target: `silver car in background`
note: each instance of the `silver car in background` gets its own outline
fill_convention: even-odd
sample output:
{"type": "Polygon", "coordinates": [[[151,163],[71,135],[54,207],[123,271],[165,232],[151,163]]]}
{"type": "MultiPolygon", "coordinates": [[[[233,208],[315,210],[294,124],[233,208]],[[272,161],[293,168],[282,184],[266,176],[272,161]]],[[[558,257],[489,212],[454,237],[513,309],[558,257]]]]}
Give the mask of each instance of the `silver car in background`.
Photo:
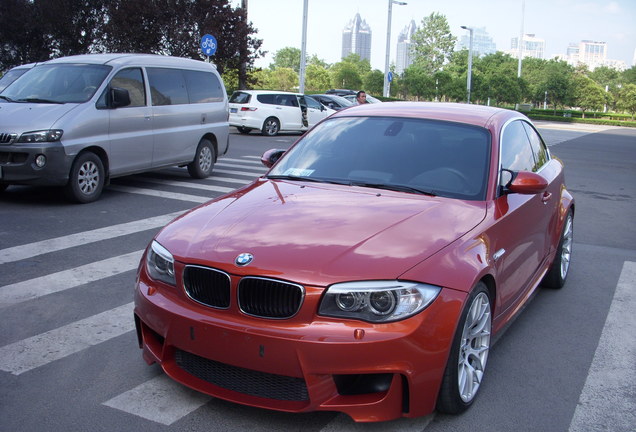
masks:
{"type": "Polygon", "coordinates": [[[36,65],[0,93],[0,192],[13,184],[62,186],[73,201],[85,203],[98,199],[104,186],[112,178],[172,166],[186,166],[190,175],[195,178],[204,178],[210,175],[217,157],[227,152],[229,143],[228,100],[222,79],[212,64],[191,59],[145,54],[92,54],[55,59],[36,65]]]}

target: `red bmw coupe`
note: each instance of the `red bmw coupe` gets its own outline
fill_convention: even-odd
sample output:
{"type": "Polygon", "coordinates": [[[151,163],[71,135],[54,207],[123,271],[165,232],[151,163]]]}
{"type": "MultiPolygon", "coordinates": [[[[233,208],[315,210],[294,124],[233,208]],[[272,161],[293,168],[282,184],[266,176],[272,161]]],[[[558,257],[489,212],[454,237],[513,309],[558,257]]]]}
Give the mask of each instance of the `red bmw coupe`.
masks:
{"type": "Polygon", "coordinates": [[[539,286],[562,287],[568,274],[573,242],[574,199],[565,187],[563,163],[553,157],[528,117],[513,111],[473,105],[432,103],[385,103],[357,106],[342,110],[321,122],[286,151],[270,150],[261,158],[270,171],[247,186],[195,208],[166,226],[148,246],[139,268],[135,296],[135,323],[144,358],[149,364],[157,362],[170,377],[191,388],[219,398],[252,406],[291,412],[340,411],[363,423],[430,414],[433,410],[457,414],[471,406],[484,379],[492,339],[515,316],[539,286]]]}

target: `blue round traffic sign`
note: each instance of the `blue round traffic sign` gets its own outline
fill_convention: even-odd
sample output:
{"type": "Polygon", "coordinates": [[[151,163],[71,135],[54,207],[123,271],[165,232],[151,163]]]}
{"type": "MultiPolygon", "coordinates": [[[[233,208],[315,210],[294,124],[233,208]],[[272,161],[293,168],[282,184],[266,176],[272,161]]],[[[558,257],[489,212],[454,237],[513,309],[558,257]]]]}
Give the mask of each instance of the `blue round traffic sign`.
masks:
{"type": "Polygon", "coordinates": [[[217,41],[214,36],[207,34],[202,37],[200,44],[201,49],[203,53],[207,56],[214,55],[217,49],[217,41]]]}

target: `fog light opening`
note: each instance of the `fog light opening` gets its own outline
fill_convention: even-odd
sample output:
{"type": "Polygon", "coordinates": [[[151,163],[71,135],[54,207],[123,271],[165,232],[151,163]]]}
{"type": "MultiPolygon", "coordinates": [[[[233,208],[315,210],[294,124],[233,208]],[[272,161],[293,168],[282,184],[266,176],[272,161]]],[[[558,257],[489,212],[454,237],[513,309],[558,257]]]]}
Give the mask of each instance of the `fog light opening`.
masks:
{"type": "Polygon", "coordinates": [[[41,168],[45,166],[46,162],[46,156],[41,154],[39,155],[37,155],[35,159],[35,165],[39,168],[41,168]]]}
{"type": "Polygon", "coordinates": [[[388,391],[391,385],[393,374],[389,373],[380,373],[376,374],[362,374],[340,375],[332,375],[339,394],[344,396],[351,395],[359,395],[373,393],[380,393],[388,391]]]}

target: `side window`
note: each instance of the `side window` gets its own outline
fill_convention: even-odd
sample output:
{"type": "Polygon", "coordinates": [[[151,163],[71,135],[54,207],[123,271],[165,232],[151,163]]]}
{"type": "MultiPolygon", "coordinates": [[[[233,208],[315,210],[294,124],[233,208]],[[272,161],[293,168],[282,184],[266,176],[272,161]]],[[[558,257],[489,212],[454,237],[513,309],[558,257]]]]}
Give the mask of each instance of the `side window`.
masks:
{"type": "Polygon", "coordinates": [[[223,101],[223,86],[217,77],[211,72],[187,70],[183,70],[188,92],[190,103],[205,103],[223,101]]]}
{"type": "Polygon", "coordinates": [[[314,99],[310,97],[305,97],[305,100],[308,107],[311,108],[320,110],[321,108],[321,106],[319,102],[318,102],[314,99]]]}
{"type": "Polygon", "coordinates": [[[525,122],[523,124],[529,139],[536,163],[533,171],[537,171],[544,165],[548,162],[549,158],[549,153],[543,141],[539,135],[534,128],[525,122]]]}
{"type": "Polygon", "coordinates": [[[257,100],[262,103],[265,104],[275,104],[275,95],[273,94],[260,94],[262,95],[257,95],[257,100]]]}
{"type": "Polygon", "coordinates": [[[181,70],[177,69],[159,68],[147,68],[148,77],[150,86],[152,102],[152,106],[187,104],[189,103],[189,99],[184,76],[181,70]]]}
{"type": "Polygon", "coordinates": [[[524,127],[521,121],[513,121],[506,126],[504,130],[500,145],[501,147],[501,168],[514,171],[532,171],[535,166],[535,162],[529,140],[524,127]]]}
{"type": "Polygon", "coordinates": [[[122,70],[115,75],[111,81],[110,86],[111,88],[115,87],[124,89],[129,92],[131,103],[128,107],[138,107],[146,105],[146,94],[142,72],[140,68],[130,68],[122,70]]]}

